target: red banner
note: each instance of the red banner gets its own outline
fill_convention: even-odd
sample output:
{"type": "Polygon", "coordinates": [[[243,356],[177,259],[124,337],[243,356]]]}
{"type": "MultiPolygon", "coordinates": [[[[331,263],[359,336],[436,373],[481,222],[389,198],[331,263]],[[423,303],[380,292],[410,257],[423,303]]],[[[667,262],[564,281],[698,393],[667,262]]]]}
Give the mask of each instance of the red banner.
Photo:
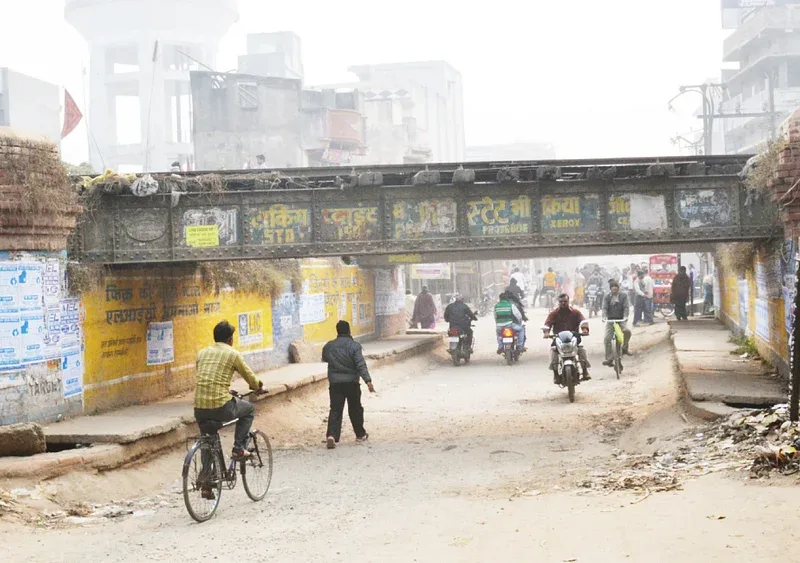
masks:
{"type": "Polygon", "coordinates": [[[65,90],[65,99],[64,120],[61,137],[63,138],[69,135],[78,125],[82,119],[83,116],[77,105],[69,92],[65,90]]]}

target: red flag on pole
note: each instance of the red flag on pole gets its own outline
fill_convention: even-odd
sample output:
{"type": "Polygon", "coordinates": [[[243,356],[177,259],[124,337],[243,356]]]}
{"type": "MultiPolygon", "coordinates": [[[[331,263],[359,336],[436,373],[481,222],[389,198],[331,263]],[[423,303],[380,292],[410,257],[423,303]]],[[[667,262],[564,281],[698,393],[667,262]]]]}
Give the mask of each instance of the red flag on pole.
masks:
{"type": "Polygon", "coordinates": [[[77,105],[69,92],[65,90],[65,99],[64,120],[61,137],[63,138],[69,135],[78,125],[82,119],[83,116],[77,105]]]}

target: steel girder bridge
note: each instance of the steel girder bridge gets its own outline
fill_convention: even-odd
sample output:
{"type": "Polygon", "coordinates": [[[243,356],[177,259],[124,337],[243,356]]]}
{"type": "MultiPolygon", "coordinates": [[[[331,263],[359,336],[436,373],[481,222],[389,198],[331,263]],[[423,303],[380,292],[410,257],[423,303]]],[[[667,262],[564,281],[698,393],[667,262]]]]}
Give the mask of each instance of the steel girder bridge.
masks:
{"type": "Polygon", "coordinates": [[[712,156],[538,162],[495,162],[418,165],[242,171],[154,175],[159,182],[158,192],[141,198],[129,193],[101,196],[92,211],[84,214],[73,248],[82,260],[110,264],[131,264],[225,260],[351,256],[366,265],[531,256],[619,254],[711,249],[715,243],[783,237],[775,204],[746,190],[739,176],[748,157],[712,156]]]}

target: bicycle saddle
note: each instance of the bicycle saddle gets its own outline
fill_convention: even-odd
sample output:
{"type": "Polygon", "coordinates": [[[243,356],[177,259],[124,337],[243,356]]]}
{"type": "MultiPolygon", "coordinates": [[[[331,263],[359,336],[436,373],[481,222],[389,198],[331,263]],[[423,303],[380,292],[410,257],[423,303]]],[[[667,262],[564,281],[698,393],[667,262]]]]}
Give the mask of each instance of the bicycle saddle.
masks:
{"type": "Polygon", "coordinates": [[[222,428],[224,424],[219,421],[206,421],[200,422],[198,424],[201,434],[216,434],[222,428]]]}

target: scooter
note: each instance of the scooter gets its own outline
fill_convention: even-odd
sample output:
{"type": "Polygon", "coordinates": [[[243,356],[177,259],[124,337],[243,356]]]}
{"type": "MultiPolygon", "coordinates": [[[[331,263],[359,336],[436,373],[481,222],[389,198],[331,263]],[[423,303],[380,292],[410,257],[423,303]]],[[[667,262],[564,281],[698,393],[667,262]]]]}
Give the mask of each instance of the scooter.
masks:
{"type": "MultiPolygon", "coordinates": [[[[567,389],[570,403],[575,402],[575,387],[580,384],[583,369],[579,360],[578,351],[579,347],[577,335],[570,331],[563,331],[552,337],[549,327],[542,327],[545,339],[552,340],[558,356],[557,369],[555,375],[556,384],[567,389]]],[[[581,337],[589,336],[589,328],[588,321],[583,321],[580,326],[581,337]]]]}
{"type": "Polygon", "coordinates": [[[462,358],[468,365],[473,349],[473,343],[467,333],[457,328],[450,328],[448,332],[449,340],[449,351],[454,366],[459,366],[462,358]]]}

